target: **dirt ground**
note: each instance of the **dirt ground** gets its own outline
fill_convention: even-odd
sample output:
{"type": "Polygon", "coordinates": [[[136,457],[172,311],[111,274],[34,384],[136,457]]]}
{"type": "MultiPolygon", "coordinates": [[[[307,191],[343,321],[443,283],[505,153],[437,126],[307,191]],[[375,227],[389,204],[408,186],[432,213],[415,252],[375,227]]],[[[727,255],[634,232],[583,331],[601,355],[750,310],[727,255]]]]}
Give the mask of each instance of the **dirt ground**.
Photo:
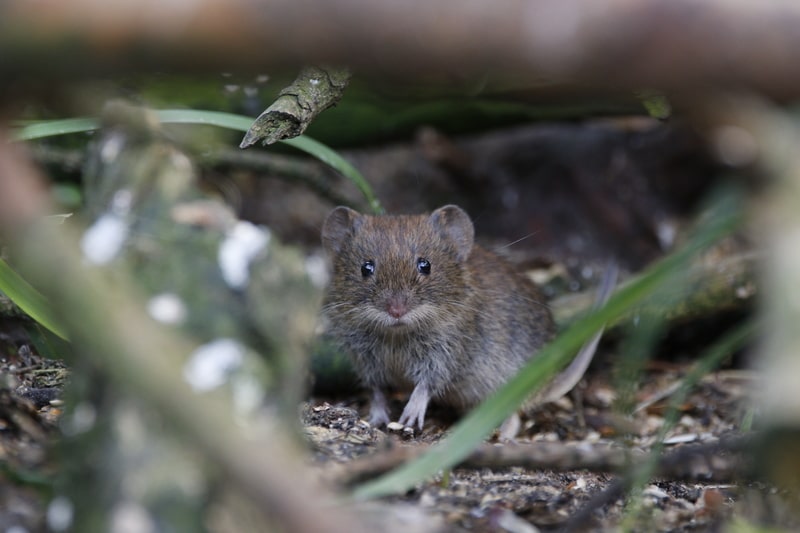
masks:
{"type": "MultiPolygon", "coordinates": [[[[639,499],[632,499],[617,475],[624,465],[613,466],[614,451],[626,450],[631,453],[651,451],[663,421],[665,398],[686,371],[688,365],[664,362],[651,365],[636,396],[637,408],[634,416],[622,417],[611,408],[615,395],[609,373],[597,368],[574,396],[543,407],[526,419],[516,443],[492,442],[449,475],[422,485],[404,496],[391,499],[393,504],[411,504],[426,517],[420,530],[435,530],[432,524],[454,531],[531,531],[538,530],[611,531],[626,523],[636,531],[720,531],[737,519],[791,529],[799,524],[792,516],[792,498],[766,485],[743,478],[750,458],[742,450],[741,420],[749,408],[756,377],[748,371],[729,369],[708,375],[682,407],[679,424],[664,439],[662,470],[640,487],[639,499]]],[[[347,484],[368,479],[404,462],[445,435],[451,422],[434,414],[421,433],[377,431],[359,417],[364,401],[340,400],[333,403],[314,399],[303,409],[303,422],[313,448],[313,463],[325,480],[347,484]]]]}
{"type": "MultiPolygon", "coordinates": [[[[757,379],[750,371],[728,368],[709,375],[683,405],[679,422],[664,440],[662,471],[642,485],[637,500],[619,483],[620,459],[616,452],[645,453],[654,447],[656,434],[663,423],[665,400],[687,370],[689,364],[657,360],[649,366],[635,397],[637,407],[633,416],[623,417],[612,408],[617,393],[605,360],[613,355],[613,346],[607,347],[578,393],[543,407],[525,419],[517,442],[503,443],[492,440],[457,469],[405,494],[367,505],[364,512],[410,531],[608,531],[626,524],[638,531],[720,531],[737,520],[789,530],[800,526],[794,512],[795,498],[752,477],[749,453],[742,453],[743,434],[740,426],[751,407],[757,379]]],[[[52,446],[58,441],[61,388],[68,371],[61,362],[41,358],[24,348],[14,356],[6,356],[0,368],[4,386],[0,391],[0,451],[4,464],[0,487],[0,527],[9,532],[14,525],[31,531],[42,530],[47,507],[47,481],[60,467],[52,446]]],[[[307,399],[300,416],[310,447],[309,464],[323,482],[341,490],[374,477],[405,462],[444,437],[454,421],[452,414],[434,407],[422,432],[377,430],[358,416],[366,408],[366,394],[347,397],[307,399]]],[[[403,398],[393,398],[393,409],[400,410],[403,398]]]]}

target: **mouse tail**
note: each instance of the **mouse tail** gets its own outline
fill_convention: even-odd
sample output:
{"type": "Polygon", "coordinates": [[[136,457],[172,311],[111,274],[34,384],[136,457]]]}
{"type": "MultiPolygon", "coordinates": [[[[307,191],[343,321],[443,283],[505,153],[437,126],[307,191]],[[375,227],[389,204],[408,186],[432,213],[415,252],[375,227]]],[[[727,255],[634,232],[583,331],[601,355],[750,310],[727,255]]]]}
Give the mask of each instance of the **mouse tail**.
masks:
{"type": "MultiPolygon", "coordinates": [[[[581,348],[569,366],[558,374],[540,391],[530,400],[526,404],[525,408],[528,410],[536,406],[559,399],[573,389],[583,376],[592,361],[599,343],[604,331],[604,326],[592,336],[581,348]]],[[[605,304],[613,292],[616,285],[619,272],[618,264],[610,259],[604,274],[592,310],[597,310],[605,304]]]]}

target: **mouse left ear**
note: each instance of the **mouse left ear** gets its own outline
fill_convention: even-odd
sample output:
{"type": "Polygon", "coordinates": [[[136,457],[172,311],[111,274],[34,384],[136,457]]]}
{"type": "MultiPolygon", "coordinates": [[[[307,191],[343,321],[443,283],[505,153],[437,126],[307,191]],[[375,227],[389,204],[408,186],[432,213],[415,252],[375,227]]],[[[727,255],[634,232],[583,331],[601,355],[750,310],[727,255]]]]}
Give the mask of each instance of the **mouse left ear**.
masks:
{"type": "Polygon", "coordinates": [[[459,260],[463,261],[467,259],[472,249],[474,241],[474,227],[469,217],[465,211],[456,205],[446,205],[434,211],[430,216],[430,221],[434,228],[444,237],[455,245],[459,260]]]}

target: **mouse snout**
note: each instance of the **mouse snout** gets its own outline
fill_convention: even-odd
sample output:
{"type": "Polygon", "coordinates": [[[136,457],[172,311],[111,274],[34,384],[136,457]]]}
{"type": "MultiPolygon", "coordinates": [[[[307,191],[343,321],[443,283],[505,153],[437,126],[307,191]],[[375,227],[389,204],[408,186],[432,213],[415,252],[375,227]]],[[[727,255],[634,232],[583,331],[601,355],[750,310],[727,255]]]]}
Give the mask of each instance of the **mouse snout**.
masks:
{"type": "Polygon", "coordinates": [[[396,293],[391,295],[386,299],[385,306],[386,312],[393,318],[398,319],[407,314],[410,309],[410,304],[408,295],[403,293],[396,293]]]}

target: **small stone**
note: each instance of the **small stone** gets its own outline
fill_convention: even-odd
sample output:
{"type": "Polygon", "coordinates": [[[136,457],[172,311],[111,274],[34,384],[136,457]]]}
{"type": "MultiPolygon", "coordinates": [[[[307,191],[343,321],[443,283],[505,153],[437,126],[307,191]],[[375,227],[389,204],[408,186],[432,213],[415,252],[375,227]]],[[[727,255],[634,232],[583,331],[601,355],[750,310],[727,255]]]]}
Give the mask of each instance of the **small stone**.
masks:
{"type": "Polygon", "coordinates": [[[669,495],[662,489],[655,485],[650,485],[644,489],[643,494],[652,498],[656,500],[665,500],[669,499],[669,495]]]}
{"type": "Polygon", "coordinates": [[[404,425],[399,423],[400,422],[391,422],[387,424],[387,430],[395,432],[399,432],[404,430],[405,426],[404,425]]]}
{"type": "Polygon", "coordinates": [[[699,440],[699,436],[695,433],[688,433],[686,434],[675,435],[671,437],[665,438],[662,442],[666,445],[680,444],[692,442],[699,440]]]}
{"type": "Polygon", "coordinates": [[[708,489],[703,492],[702,499],[703,505],[709,512],[716,513],[721,511],[725,503],[725,497],[723,493],[715,489],[708,489]]]}

